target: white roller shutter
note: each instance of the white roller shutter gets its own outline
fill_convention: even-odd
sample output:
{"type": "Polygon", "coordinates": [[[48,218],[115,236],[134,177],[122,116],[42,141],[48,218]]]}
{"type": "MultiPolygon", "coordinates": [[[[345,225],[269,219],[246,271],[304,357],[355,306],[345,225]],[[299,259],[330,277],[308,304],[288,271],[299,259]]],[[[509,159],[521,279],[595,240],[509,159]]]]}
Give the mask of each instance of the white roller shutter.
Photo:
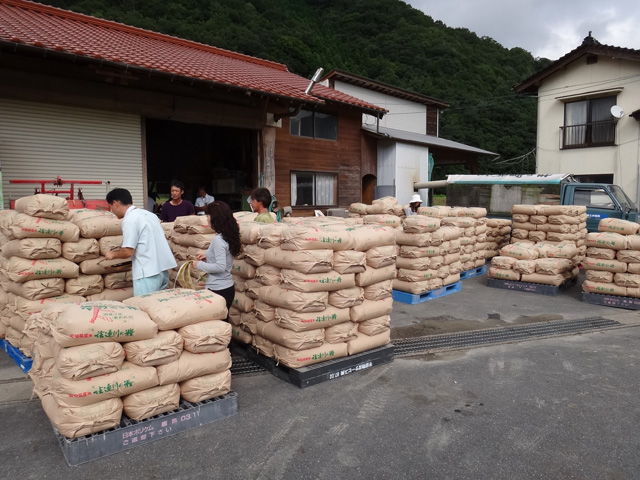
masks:
{"type": "MultiPolygon", "coordinates": [[[[143,189],[143,171],[141,121],[140,116],[91,109],[0,99],[0,166],[2,173],[2,187],[4,199],[4,208],[8,208],[11,199],[33,194],[34,185],[10,184],[10,179],[55,179],[58,175],[64,180],[101,180],[103,185],[82,185],[84,197],[88,199],[104,199],[108,190],[117,187],[125,188],[131,191],[135,205],[144,206],[143,189]]],[[[70,188],[67,184],[59,189],[70,188]]]]}

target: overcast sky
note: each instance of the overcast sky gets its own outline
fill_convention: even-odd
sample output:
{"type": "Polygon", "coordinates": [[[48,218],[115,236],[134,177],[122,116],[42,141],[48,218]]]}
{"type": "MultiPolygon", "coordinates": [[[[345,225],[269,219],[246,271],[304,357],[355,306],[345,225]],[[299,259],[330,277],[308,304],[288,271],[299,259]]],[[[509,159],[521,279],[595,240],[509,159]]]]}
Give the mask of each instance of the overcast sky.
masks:
{"type": "Polygon", "coordinates": [[[535,57],[542,57],[555,60],[579,46],[590,30],[599,43],[613,46],[640,49],[640,36],[637,32],[640,24],[640,2],[636,0],[421,0],[403,0],[408,4],[424,12],[435,20],[440,20],[449,27],[469,29],[480,37],[491,37],[506,48],[520,47],[528,51],[535,57]]]}

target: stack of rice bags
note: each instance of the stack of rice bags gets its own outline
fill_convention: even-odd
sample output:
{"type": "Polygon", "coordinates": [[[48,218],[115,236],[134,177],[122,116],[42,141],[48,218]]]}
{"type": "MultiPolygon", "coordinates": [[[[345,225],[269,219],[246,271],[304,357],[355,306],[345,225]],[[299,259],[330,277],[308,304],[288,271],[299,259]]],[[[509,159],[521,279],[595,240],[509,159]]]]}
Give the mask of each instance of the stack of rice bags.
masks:
{"type": "Polygon", "coordinates": [[[140,309],[128,306],[116,301],[94,301],[73,305],[50,306],[39,314],[39,329],[41,334],[36,343],[34,366],[29,374],[34,381],[34,391],[40,396],[43,408],[51,421],[64,437],[73,438],[115,427],[120,424],[123,408],[123,401],[127,395],[157,387],[158,378],[154,367],[143,367],[125,359],[124,342],[144,342],[157,336],[158,326],[140,309]]]}
{"type": "Polygon", "coordinates": [[[387,196],[379,199],[373,200],[372,204],[368,205],[363,203],[354,203],[349,206],[350,217],[355,218],[363,217],[367,215],[391,215],[404,218],[406,209],[409,205],[404,205],[398,204],[397,198],[391,196],[387,196]]]}
{"type": "Polygon", "coordinates": [[[7,294],[4,290],[0,289],[0,340],[5,338],[6,332],[10,325],[10,321],[11,313],[8,309],[8,303],[9,299],[7,294]]]}
{"type": "Polygon", "coordinates": [[[120,249],[122,242],[122,221],[109,211],[103,211],[87,209],[71,210],[69,218],[79,229],[80,237],[77,242],[64,243],[62,255],[66,258],[78,264],[80,269],[80,274],[77,278],[67,281],[65,289],[67,293],[85,296],[88,301],[99,300],[112,300],[121,301],[133,296],[132,268],[130,259],[122,259],[106,260],[104,256],[106,252],[120,249]]]}
{"type": "Polygon", "coordinates": [[[25,337],[24,331],[27,319],[33,314],[41,311],[46,304],[85,301],[81,295],[67,294],[65,290],[66,282],[77,279],[79,275],[79,266],[65,258],[63,254],[66,245],[76,243],[79,238],[79,228],[68,220],[69,214],[68,204],[64,198],[55,196],[38,194],[33,196],[20,198],[15,203],[15,211],[4,211],[0,223],[5,243],[2,246],[3,261],[0,271],[0,285],[7,294],[6,307],[2,313],[6,339],[29,357],[33,341],[32,337],[25,337]]]}
{"type": "Polygon", "coordinates": [[[32,368],[36,392],[41,398],[46,413],[62,434],[71,438],[118,426],[123,412],[131,419],[139,420],[177,409],[181,397],[192,403],[223,395],[230,390],[231,355],[227,347],[231,337],[230,326],[222,320],[227,314],[224,299],[212,292],[181,289],[173,289],[130,298],[125,303],[113,301],[93,301],[80,304],[49,307],[39,314],[38,363],[45,366],[41,369],[32,368]]]}
{"type": "MultiPolygon", "coordinates": [[[[178,271],[182,264],[196,260],[199,254],[205,254],[215,234],[210,225],[208,216],[204,215],[193,215],[189,216],[177,217],[175,221],[170,224],[163,224],[169,244],[178,265],[177,268],[170,271],[171,286],[175,284],[177,277],[178,271]]],[[[190,272],[192,279],[194,289],[201,290],[205,288],[206,276],[203,272],[199,272],[192,268],[190,272]]]]}
{"type": "Polygon", "coordinates": [[[556,243],[542,242],[535,244],[528,242],[517,242],[503,247],[500,251],[500,255],[492,258],[491,266],[488,273],[489,277],[497,279],[559,286],[571,279],[577,277],[579,273],[578,265],[578,248],[570,242],[560,242],[556,243]]]}
{"type": "Polygon", "coordinates": [[[487,220],[486,216],[487,212],[485,208],[475,207],[453,207],[442,206],[438,207],[419,207],[418,214],[441,219],[441,225],[458,227],[460,230],[460,261],[462,271],[467,271],[484,265],[486,260],[486,251],[489,243],[487,239],[488,228],[486,224],[487,220]]]}
{"type": "Polygon", "coordinates": [[[504,246],[510,243],[511,241],[512,220],[508,219],[501,219],[487,218],[486,223],[488,229],[486,234],[487,236],[487,244],[485,254],[486,259],[489,259],[499,254],[499,250],[504,246]]]}
{"type": "Polygon", "coordinates": [[[640,237],[637,233],[640,225],[634,222],[611,218],[600,219],[597,232],[588,233],[586,239],[587,250],[586,257],[582,262],[585,272],[585,280],[582,287],[584,291],[590,293],[640,298],[640,237]]]}
{"type": "Polygon", "coordinates": [[[392,306],[392,280],[395,276],[395,247],[393,228],[374,225],[350,225],[339,219],[314,219],[310,218],[290,224],[274,224],[262,225],[249,222],[240,224],[242,242],[245,246],[245,258],[234,262],[233,274],[237,287],[234,309],[239,310],[230,315],[232,323],[241,325],[242,330],[252,335],[252,343],[260,352],[294,368],[357,353],[386,344],[390,341],[389,316],[392,306]]]}
{"type": "Polygon", "coordinates": [[[396,233],[396,241],[399,247],[396,265],[398,270],[397,277],[392,284],[394,289],[415,294],[421,294],[459,281],[462,265],[460,261],[461,253],[461,229],[454,225],[442,226],[443,219],[438,217],[439,214],[444,214],[445,210],[433,211],[425,210],[434,216],[422,214],[405,217],[403,221],[403,230],[396,233]]]}
{"type": "Polygon", "coordinates": [[[512,210],[513,222],[512,243],[528,242],[533,243],[544,242],[556,244],[563,243],[570,243],[578,248],[579,262],[583,259],[587,248],[585,242],[587,231],[586,221],[587,217],[585,206],[562,205],[513,205],[512,210]]]}

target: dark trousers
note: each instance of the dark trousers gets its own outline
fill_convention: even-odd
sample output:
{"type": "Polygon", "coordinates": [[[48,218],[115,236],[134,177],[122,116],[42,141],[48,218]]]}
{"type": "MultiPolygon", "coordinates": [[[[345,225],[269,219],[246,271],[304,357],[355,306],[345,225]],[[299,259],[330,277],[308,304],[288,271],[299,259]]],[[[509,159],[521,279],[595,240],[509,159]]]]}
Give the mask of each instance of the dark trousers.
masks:
{"type": "Polygon", "coordinates": [[[235,290],[234,286],[232,286],[225,289],[219,290],[214,290],[208,289],[211,291],[221,296],[225,299],[226,303],[227,309],[230,309],[235,296],[235,290]]]}

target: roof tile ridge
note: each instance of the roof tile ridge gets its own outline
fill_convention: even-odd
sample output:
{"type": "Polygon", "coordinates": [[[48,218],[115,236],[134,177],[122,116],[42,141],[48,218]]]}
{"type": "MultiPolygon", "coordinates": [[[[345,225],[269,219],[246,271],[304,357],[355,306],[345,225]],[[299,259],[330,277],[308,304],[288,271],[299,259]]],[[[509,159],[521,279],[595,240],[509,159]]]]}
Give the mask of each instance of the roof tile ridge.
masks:
{"type": "Polygon", "coordinates": [[[4,4],[27,10],[59,17],[83,23],[107,28],[132,34],[143,37],[156,39],[171,44],[185,46],[227,57],[229,58],[288,72],[287,66],[283,64],[235,52],[194,41],[152,31],[137,27],[130,26],[125,24],[63,9],[25,0],[0,0],[0,5],[4,4]]]}

